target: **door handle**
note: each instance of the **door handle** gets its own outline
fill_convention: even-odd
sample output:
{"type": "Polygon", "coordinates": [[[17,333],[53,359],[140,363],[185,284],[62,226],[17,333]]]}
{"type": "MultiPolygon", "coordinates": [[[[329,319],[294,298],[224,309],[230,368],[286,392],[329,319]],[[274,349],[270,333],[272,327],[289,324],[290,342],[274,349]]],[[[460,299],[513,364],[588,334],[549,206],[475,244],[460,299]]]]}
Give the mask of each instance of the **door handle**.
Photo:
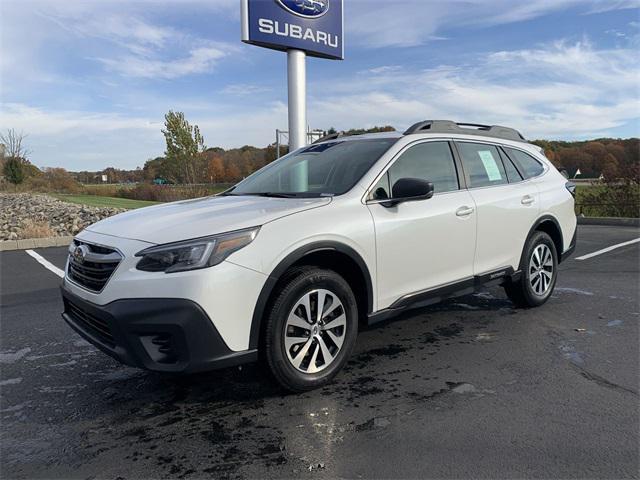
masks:
{"type": "Polygon", "coordinates": [[[475,208],[466,206],[462,206],[456,210],[456,216],[461,217],[467,216],[473,213],[475,208]]]}
{"type": "Polygon", "coordinates": [[[529,205],[533,203],[534,203],[535,199],[533,196],[529,195],[524,195],[526,196],[522,197],[521,202],[523,205],[529,205]]]}

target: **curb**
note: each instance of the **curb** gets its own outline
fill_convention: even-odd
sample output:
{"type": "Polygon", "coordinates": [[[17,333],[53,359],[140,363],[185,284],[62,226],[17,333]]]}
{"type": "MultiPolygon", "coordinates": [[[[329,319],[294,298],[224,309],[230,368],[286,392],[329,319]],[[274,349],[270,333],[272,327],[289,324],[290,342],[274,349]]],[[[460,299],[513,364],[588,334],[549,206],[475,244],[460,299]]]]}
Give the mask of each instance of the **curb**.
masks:
{"type": "Polygon", "coordinates": [[[63,237],[56,237],[40,238],[17,240],[0,241],[0,251],[7,251],[41,248],[67,246],[70,244],[74,237],[72,236],[65,236],[63,237]]]}
{"type": "Polygon", "coordinates": [[[640,218],[628,218],[606,217],[584,217],[578,216],[577,219],[578,224],[583,225],[591,225],[614,226],[619,226],[640,227],[640,218]]]}

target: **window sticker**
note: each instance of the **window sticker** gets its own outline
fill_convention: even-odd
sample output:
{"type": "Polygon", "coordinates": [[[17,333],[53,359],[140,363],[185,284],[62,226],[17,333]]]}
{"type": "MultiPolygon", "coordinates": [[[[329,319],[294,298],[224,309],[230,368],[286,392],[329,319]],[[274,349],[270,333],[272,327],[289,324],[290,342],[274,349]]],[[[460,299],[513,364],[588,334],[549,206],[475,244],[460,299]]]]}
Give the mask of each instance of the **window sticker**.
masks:
{"type": "Polygon", "coordinates": [[[478,155],[479,155],[483,163],[486,172],[490,181],[497,181],[502,180],[501,174],[495,159],[490,151],[478,151],[478,155]]]}

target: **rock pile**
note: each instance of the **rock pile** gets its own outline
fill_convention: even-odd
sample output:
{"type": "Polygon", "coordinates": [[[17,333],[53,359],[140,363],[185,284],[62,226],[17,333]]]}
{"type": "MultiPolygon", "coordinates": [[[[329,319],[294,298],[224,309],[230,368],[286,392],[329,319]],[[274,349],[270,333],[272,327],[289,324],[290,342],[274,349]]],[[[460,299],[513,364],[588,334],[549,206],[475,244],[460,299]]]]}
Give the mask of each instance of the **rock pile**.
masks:
{"type": "Polygon", "coordinates": [[[26,193],[11,194],[7,193],[0,193],[0,240],[15,240],[25,238],[74,235],[87,226],[100,220],[125,211],[124,209],[113,208],[91,207],[64,202],[47,195],[26,193]]]}

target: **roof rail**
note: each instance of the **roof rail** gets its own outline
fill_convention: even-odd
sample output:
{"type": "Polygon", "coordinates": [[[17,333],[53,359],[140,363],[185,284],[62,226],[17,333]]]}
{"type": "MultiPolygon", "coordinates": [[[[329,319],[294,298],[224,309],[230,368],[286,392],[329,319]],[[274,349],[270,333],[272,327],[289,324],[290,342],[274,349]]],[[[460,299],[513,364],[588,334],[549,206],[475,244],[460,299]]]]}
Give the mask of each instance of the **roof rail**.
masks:
{"type": "Polygon", "coordinates": [[[450,133],[487,136],[515,141],[526,142],[522,134],[516,130],[508,127],[493,125],[487,125],[468,123],[458,123],[448,120],[427,120],[415,124],[408,128],[403,134],[406,135],[417,133],[450,133]]]}
{"type": "Polygon", "coordinates": [[[317,143],[324,142],[324,141],[336,139],[343,136],[343,132],[338,132],[330,134],[329,134],[322,137],[318,139],[311,143],[312,145],[317,143]]]}

